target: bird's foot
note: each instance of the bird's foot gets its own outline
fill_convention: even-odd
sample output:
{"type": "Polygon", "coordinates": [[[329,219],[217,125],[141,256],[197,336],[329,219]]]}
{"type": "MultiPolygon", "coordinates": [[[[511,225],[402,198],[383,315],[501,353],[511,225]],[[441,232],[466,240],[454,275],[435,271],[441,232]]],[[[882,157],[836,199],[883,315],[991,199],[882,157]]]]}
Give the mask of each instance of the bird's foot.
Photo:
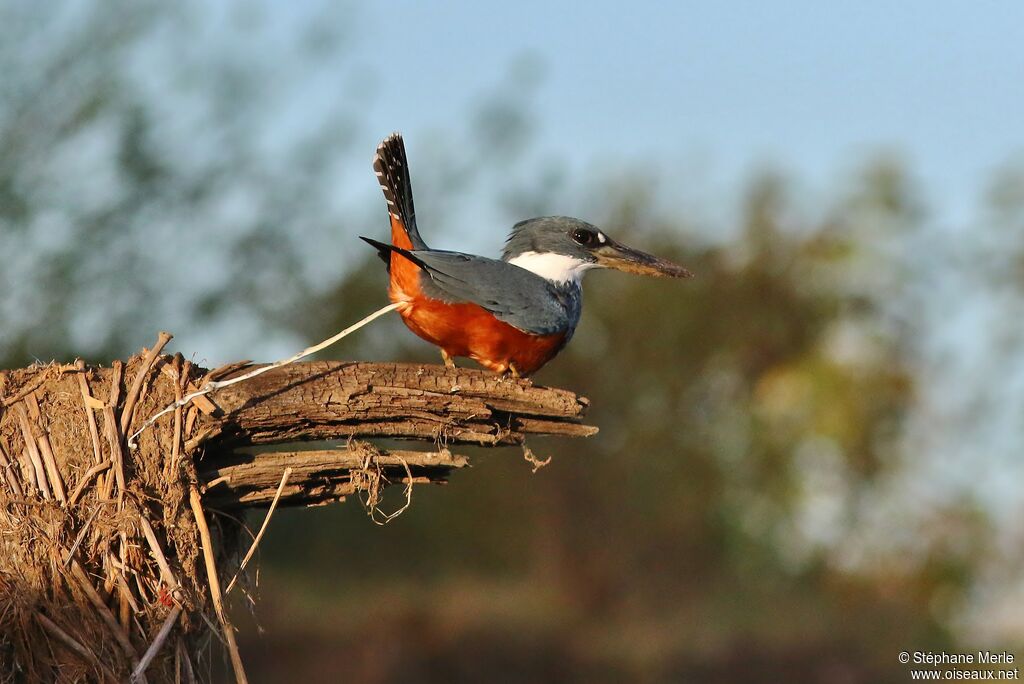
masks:
{"type": "Polygon", "coordinates": [[[444,363],[447,368],[456,368],[453,358],[448,354],[446,350],[441,349],[441,355],[444,363]]]}

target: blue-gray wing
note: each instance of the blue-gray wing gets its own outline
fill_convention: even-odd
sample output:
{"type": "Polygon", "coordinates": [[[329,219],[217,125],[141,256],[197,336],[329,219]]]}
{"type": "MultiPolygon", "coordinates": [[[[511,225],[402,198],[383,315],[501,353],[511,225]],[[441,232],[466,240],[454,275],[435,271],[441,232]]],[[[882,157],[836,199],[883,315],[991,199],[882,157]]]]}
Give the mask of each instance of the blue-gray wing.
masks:
{"type": "Polygon", "coordinates": [[[561,288],[531,272],[508,263],[483,257],[453,252],[431,250],[408,253],[423,267],[422,286],[426,296],[450,302],[469,302],[479,305],[499,319],[525,332],[542,335],[573,331],[578,320],[581,306],[578,286],[561,288]]]}

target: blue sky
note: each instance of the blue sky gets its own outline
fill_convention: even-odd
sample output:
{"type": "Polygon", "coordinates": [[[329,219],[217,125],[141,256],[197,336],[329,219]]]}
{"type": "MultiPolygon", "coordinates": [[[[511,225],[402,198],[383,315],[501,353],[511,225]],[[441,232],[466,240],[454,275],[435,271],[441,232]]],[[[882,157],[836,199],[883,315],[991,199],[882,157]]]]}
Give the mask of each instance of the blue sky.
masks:
{"type": "MultiPolygon", "coordinates": [[[[346,129],[346,115],[355,121],[351,143],[337,157],[337,177],[328,179],[338,231],[305,235],[302,260],[312,283],[329,283],[359,252],[358,234],[380,230],[381,197],[369,162],[381,137],[398,128],[407,135],[423,233],[433,246],[496,254],[509,225],[522,217],[495,207],[495,186],[514,184],[552,160],[572,171],[567,189],[543,209],[600,221],[592,193],[604,174],[643,173],[648,162],[658,201],[676,203],[682,221],[724,232],[731,228],[730,216],[750,176],[765,167],[777,167],[796,180],[797,201],[815,215],[853,186],[849,178],[878,154],[902,157],[925,195],[929,228],[973,229],[983,215],[975,208],[997,168],[1024,160],[1024,3],[864,2],[847,6],[815,2],[631,3],[628,8],[605,0],[581,3],[386,2],[351,4],[341,12],[320,12],[330,0],[241,0],[231,5],[197,5],[194,40],[183,48],[178,38],[144,46],[156,56],[137,67],[156,100],[173,86],[152,77],[167,60],[203,69],[210,54],[229,53],[253,68],[268,92],[250,109],[265,125],[256,129],[269,158],[321,123],[346,129]],[[464,134],[474,111],[493,94],[508,94],[509,73],[525,61],[538,66],[541,76],[525,107],[534,121],[528,160],[482,179],[490,187],[448,194],[472,198],[450,208],[436,189],[442,163],[469,162],[487,153],[464,134]],[[310,23],[342,35],[339,58],[308,67],[292,53],[310,23]],[[225,30],[225,16],[242,30],[225,30]],[[473,147],[448,149],[467,140],[473,147]]],[[[201,347],[220,359],[250,352],[247,336],[211,331],[201,347]],[[236,338],[241,351],[223,345],[236,338]]],[[[165,98],[165,118],[178,127],[191,111],[179,98],[165,98]]],[[[957,317],[943,307],[940,323],[978,341],[985,326],[946,325],[957,317]]],[[[192,151],[217,155],[217,146],[189,132],[192,151]]],[[[296,341],[290,338],[266,341],[279,354],[289,354],[296,341]]],[[[962,290],[945,281],[956,305],[962,290]]]]}
{"type": "Polygon", "coordinates": [[[815,187],[827,188],[873,154],[900,153],[912,167],[939,222],[964,222],[994,169],[1018,157],[1024,148],[1024,3],[836,3],[633,3],[628,7],[602,0],[589,3],[520,3],[392,2],[359,7],[354,59],[368,66],[376,85],[372,120],[381,122],[381,131],[400,128],[412,139],[464,117],[467,105],[501,80],[511,64],[528,54],[542,61],[545,75],[535,102],[540,148],[577,168],[601,162],[649,158],[682,160],[705,167],[710,179],[731,189],[753,169],[770,164],[792,172],[815,187]]]}

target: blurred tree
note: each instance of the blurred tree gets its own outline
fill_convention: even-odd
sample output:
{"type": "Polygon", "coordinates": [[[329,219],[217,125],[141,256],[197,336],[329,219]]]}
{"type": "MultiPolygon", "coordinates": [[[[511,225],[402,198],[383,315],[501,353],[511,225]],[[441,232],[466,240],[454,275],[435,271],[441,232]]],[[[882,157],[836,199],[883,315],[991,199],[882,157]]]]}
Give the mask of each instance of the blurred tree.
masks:
{"type": "Polygon", "coordinates": [[[11,255],[0,275],[5,298],[0,308],[0,360],[6,366],[24,365],[34,358],[111,358],[133,350],[162,326],[178,331],[258,329],[261,320],[286,312],[293,301],[318,288],[315,254],[325,254],[325,242],[337,253],[338,208],[330,201],[339,180],[337,162],[349,151],[362,89],[344,70],[345,33],[326,28],[345,25],[345,7],[332,5],[308,18],[309,26],[287,34],[282,48],[269,55],[256,47],[275,31],[258,4],[235,2],[211,13],[195,3],[69,2],[45,6],[11,2],[0,8],[0,67],[6,75],[0,91],[0,253],[11,255]],[[304,112],[301,128],[287,123],[289,111],[295,98],[311,100],[320,112],[304,112]]]}

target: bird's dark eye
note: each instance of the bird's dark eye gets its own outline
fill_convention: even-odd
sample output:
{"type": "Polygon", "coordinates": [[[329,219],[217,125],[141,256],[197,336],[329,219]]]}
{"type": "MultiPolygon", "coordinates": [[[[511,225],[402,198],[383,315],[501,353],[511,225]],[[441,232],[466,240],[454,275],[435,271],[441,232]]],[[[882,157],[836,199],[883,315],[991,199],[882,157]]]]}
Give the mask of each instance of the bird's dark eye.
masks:
{"type": "Polygon", "coordinates": [[[592,245],[596,240],[596,234],[591,231],[583,229],[575,229],[571,235],[573,241],[580,245],[586,246],[587,245],[592,245]]]}

